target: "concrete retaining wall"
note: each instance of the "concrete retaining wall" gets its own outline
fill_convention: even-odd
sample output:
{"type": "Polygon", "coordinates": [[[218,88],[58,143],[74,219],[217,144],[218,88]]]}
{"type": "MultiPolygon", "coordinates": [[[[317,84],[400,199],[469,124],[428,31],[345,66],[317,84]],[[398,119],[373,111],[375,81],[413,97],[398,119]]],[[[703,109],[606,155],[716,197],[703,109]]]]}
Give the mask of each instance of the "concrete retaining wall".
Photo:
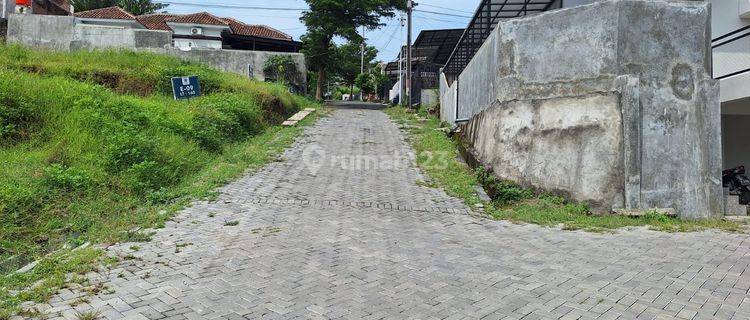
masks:
{"type": "Polygon", "coordinates": [[[9,20],[8,43],[18,43],[33,47],[56,51],[89,50],[112,48],[130,49],[153,48],[165,48],[171,46],[171,33],[167,31],[134,29],[121,27],[85,24],[76,23],[76,18],[68,16],[32,15],[24,14],[12,14],[9,20]]]}
{"type": "Polygon", "coordinates": [[[200,62],[220,70],[231,72],[246,76],[251,76],[260,81],[265,81],[263,66],[266,60],[273,55],[288,55],[292,57],[299,67],[302,82],[295,84],[301,88],[306,88],[306,68],[304,55],[297,53],[290,53],[255,51],[195,49],[188,51],[182,51],[171,46],[172,37],[170,32],[84,24],[77,23],[74,17],[65,16],[31,15],[12,14],[9,20],[8,42],[22,44],[32,47],[57,51],[86,50],[105,49],[110,48],[146,51],[174,56],[182,59],[200,62]]]}
{"type": "MultiPolygon", "coordinates": [[[[693,218],[721,215],[723,211],[721,180],[720,110],[717,84],[710,76],[710,9],[706,3],[635,0],[611,0],[500,23],[458,79],[459,118],[472,118],[463,131],[464,138],[478,159],[493,166],[498,176],[542,189],[558,192],[589,203],[601,213],[616,208],[675,208],[682,216],[693,218]]],[[[448,103],[441,107],[449,116],[452,106],[448,103]]]]}
{"type": "Polygon", "coordinates": [[[263,72],[263,66],[270,56],[277,55],[286,55],[291,57],[296,63],[298,67],[298,71],[302,78],[302,84],[306,83],[306,67],[304,55],[299,53],[268,52],[260,51],[226,50],[195,49],[188,51],[184,51],[170,47],[156,52],[171,55],[183,59],[204,63],[221,70],[248,76],[252,73],[252,77],[260,81],[265,81],[265,76],[263,72]]]}
{"type": "Polygon", "coordinates": [[[441,73],[440,76],[440,85],[439,92],[440,96],[439,100],[440,106],[440,119],[449,123],[454,123],[456,119],[455,109],[456,103],[457,92],[456,91],[456,83],[448,84],[445,74],[441,73]]]}
{"type": "Polygon", "coordinates": [[[422,106],[433,107],[438,105],[439,103],[439,90],[437,89],[422,89],[420,93],[420,103],[422,106]]]}

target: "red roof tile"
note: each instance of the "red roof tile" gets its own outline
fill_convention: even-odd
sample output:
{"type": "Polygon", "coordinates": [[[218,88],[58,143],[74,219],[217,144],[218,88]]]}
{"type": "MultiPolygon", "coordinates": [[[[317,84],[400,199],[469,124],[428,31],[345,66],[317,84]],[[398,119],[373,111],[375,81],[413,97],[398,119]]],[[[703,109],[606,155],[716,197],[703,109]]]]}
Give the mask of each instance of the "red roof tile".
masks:
{"type": "Polygon", "coordinates": [[[209,13],[205,12],[198,13],[186,15],[176,16],[167,20],[167,22],[180,23],[192,24],[215,25],[224,26],[228,26],[227,22],[209,13]]]}
{"type": "Polygon", "coordinates": [[[167,20],[173,18],[178,17],[178,15],[158,13],[157,14],[141,15],[136,18],[138,22],[148,29],[153,30],[159,30],[172,31],[172,29],[166,24],[167,20]]]}
{"type": "Polygon", "coordinates": [[[291,41],[292,37],[280,31],[267,26],[261,25],[248,25],[240,21],[233,18],[223,18],[224,21],[228,22],[231,28],[233,33],[240,35],[253,36],[257,37],[291,41]]]}
{"type": "Polygon", "coordinates": [[[119,7],[115,6],[114,7],[110,7],[91,10],[79,12],[75,13],[75,16],[80,18],[103,19],[131,20],[135,20],[137,18],[128,12],[119,7]]]}

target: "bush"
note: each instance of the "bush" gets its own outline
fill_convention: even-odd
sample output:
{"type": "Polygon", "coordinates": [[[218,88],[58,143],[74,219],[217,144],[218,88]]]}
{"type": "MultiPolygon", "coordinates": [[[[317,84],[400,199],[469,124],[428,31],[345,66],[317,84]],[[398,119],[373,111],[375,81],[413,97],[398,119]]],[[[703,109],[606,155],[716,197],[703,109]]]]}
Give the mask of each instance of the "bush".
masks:
{"type": "Polygon", "coordinates": [[[205,95],[222,92],[222,84],[224,81],[220,72],[193,64],[185,62],[179,65],[166,68],[160,71],[156,79],[158,92],[171,96],[172,94],[172,87],[171,78],[175,77],[196,76],[199,78],[201,93],[205,95]]]}
{"type": "Polygon", "coordinates": [[[267,59],[263,66],[263,70],[264,74],[267,79],[285,84],[295,84],[300,82],[301,75],[299,74],[297,63],[288,55],[273,55],[267,59]]]}
{"type": "Polygon", "coordinates": [[[489,197],[497,204],[501,206],[509,204],[523,200],[532,198],[534,194],[533,190],[527,188],[523,188],[512,182],[503,180],[496,178],[490,167],[479,166],[476,171],[478,181],[483,185],[489,197]]]}
{"type": "Polygon", "coordinates": [[[196,111],[192,126],[193,137],[201,146],[209,150],[218,151],[225,143],[236,141],[258,133],[265,129],[265,123],[261,108],[254,104],[252,99],[244,99],[236,95],[229,95],[223,94],[205,98],[200,101],[201,108],[196,111]]]}
{"type": "Polygon", "coordinates": [[[141,195],[147,195],[155,191],[174,184],[179,181],[178,175],[180,170],[176,168],[163,163],[159,163],[155,161],[144,161],[130,167],[125,173],[125,177],[126,185],[132,190],[141,195]]]}
{"type": "Polygon", "coordinates": [[[106,170],[111,173],[118,173],[126,170],[135,165],[151,160],[156,159],[156,146],[153,140],[133,131],[123,129],[123,131],[115,132],[109,139],[104,158],[106,170]]]}
{"type": "Polygon", "coordinates": [[[31,105],[19,98],[11,98],[3,95],[4,93],[0,91],[0,144],[12,144],[26,139],[30,136],[32,127],[37,124],[39,120],[38,116],[31,105]]]}
{"type": "Polygon", "coordinates": [[[48,186],[49,188],[67,191],[78,191],[87,189],[93,185],[93,180],[87,171],[78,168],[66,167],[60,164],[54,164],[44,169],[44,184],[48,186]]]}

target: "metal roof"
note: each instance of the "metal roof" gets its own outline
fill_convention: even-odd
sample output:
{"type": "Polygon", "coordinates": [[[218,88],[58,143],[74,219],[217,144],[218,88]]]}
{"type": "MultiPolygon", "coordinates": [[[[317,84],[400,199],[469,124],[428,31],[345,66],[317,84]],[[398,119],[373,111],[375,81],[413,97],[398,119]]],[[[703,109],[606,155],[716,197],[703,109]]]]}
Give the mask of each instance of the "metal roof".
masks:
{"type": "Polygon", "coordinates": [[[456,75],[461,73],[475,55],[477,51],[501,20],[535,14],[552,9],[553,5],[558,1],[554,0],[482,0],[479,5],[476,12],[473,17],[450,56],[443,70],[447,74],[452,75],[456,75]]]}
{"type": "Polygon", "coordinates": [[[464,32],[464,29],[443,29],[441,30],[427,30],[421,31],[413,45],[414,48],[434,48],[435,51],[432,56],[431,62],[443,66],[447,61],[456,45],[460,39],[464,32]]]}

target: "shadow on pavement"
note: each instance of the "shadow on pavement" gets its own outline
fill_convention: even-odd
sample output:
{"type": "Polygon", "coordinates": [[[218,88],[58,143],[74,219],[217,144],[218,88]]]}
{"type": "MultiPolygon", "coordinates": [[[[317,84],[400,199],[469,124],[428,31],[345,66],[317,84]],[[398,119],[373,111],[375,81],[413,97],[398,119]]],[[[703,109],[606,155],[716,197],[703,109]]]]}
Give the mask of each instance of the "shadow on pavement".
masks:
{"type": "Polygon", "coordinates": [[[379,103],[375,103],[356,101],[327,101],[327,105],[334,108],[345,109],[356,109],[377,110],[381,110],[387,108],[388,106],[384,104],[379,103]]]}

